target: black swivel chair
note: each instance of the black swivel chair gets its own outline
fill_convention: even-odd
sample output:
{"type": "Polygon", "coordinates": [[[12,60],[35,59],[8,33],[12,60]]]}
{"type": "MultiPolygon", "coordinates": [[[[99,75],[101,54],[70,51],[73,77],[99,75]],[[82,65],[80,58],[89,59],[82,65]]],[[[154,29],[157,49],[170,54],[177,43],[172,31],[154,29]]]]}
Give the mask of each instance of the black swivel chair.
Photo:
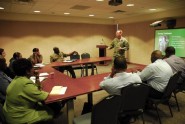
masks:
{"type": "Polygon", "coordinates": [[[0,124],[6,124],[6,122],[3,112],[3,106],[0,102],[0,124]]]}
{"type": "Polygon", "coordinates": [[[85,114],[78,117],[73,120],[73,124],[121,124],[121,121],[124,115],[130,115],[135,116],[143,113],[143,111],[147,97],[148,96],[150,87],[145,84],[138,83],[136,84],[132,84],[122,89],[122,93],[125,93],[121,95],[111,95],[105,98],[93,106],[92,113],[85,114]]]}
{"type": "Polygon", "coordinates": [[[173,96],[175,99],[177,106],[179,112],[180,110],[180,109],[177,98],[177,93],[185,91],[185,77],[184,79],[181,75],[182,72],[180,71],[178,72],[177,72],[179,76],[179,79],[177,81],[177,87],[173,92],[173,96]]]}
{"type": "Polygon", "coordinates": [[[147,84],[141,83],[133,83],[135,84],[131,84],[123,88],[122,87],[121,93],[122,101],[121,106],[121,110],[119,115],[119,119],[121,124],[125,122],[122,122],[122,121],[124,117],[134,117],[134,119],[140,115],[141,115],[143,122],[143,124],[145,123],[143,115],[144,110],[146,102],[147,101],[150,89],[150,88],[147,84]]]}
{"type": "MultiPolygon", "coordinates": [[[[95,68],[93,69],[97,72],[95,73],[98,74],[97,68],[95,64],[88,64],[86,65],[87,67],[86,68],[90,69],[95,68]]],[[[81,55],[81,59],[85,59],[90,58],[90,54],[88,53],[82,53],[81,55]]],[[[84,64],[83,74],[84,76],[84,72],[85,66],[84,64]]]]}
{"type": "Polygon", "coordinates": [[[119,96],[116,96],[112,95],[114,96],[109,96],[105,98],[99,102],[95,105],[93,106],[92,113],[90,113],[84,114],[78,117],[73,120],[73,124],[119,124],[118,118],[118,114],[121,106],[121,98],[123,97],[119,96]]]}
{"type": "Polygon", "coordinates": [[[168,106],[172,117],[173,117],[173,115],[169,101],[171,97],[173,92],[174,92],[177,87],[177,81],[179,77],[179,74],[177,73],[175,74],[170,78],[168,83],[166,87],[162,97],[160,98],[162,99],[158,99],[150,98],[148,99],[150,103],[152,103],[154,106],[157,113],[157,114],[159,121],[160,124],[162,123],[160,118],[158,109],[158,105],[163,103],[167,103],[168,106]]]}
{"type": "MultiPolygon", "coordinates": [[[[83,71],[84,67],[81,65],[74,65],[72,66],[73,70],[81,70],[81,78],[83,75],[83,71]]],[[[78,54],[74,54],[70,56],[70,60],[75,60],[73,61],[78,60],[80,59],[80,55],[78,54]]]]}

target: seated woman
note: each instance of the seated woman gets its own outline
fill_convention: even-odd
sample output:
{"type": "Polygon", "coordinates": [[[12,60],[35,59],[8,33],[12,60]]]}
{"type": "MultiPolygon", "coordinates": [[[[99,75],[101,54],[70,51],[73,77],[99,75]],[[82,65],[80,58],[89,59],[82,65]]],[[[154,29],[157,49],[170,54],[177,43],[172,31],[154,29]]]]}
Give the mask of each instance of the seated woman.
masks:
{"type": "Polygon", "coordinates": [[[7,61],[3,58],[0,58],[0,103],[3,104],[4,104],[5,99],[6,95],[6,90],[12,79],[5,74],[5,71],[7,67],[6,62],[7,61]]]}
{"type": "Polygon", "coordinates": [[[16,75],[16,76],[12,81],[10,85],[8,86],[6,99],[3,108],[3,112],[5,116],[6,120],[9,124],[32,123],[47,121],[52,119],[54,115],[54,111],[49,107],[43,104],[43,101],[47,98],[49,93],[38,89],[38,86],[30,80],[30,76],[34,75],[34,70],[32,66],[32,64],[28,59],[22,58],[17,60],[13,63],[13,69],[16,75]]]}

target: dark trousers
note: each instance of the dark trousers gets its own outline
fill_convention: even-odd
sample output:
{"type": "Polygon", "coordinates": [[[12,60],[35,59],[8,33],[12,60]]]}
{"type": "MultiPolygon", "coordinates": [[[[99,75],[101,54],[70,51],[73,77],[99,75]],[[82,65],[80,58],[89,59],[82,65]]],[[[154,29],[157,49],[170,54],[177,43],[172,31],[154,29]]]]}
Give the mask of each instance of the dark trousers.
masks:
{"type": "Polygon", "coordinates": [[[71,73],[72,78],[76,78],[76,76],[74,71],[72,67],[73,66],[62,66],[58,68],[59,71],[63,73],[65,69],[66,70],[69,71],[70,75],[71,73]]]}

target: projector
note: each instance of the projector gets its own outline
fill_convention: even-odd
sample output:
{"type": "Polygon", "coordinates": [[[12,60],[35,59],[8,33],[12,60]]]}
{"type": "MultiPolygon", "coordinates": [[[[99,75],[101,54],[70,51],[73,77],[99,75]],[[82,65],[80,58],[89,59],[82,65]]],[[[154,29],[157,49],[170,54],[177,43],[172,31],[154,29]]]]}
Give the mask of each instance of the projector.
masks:
{"type": "Polygon", "coordinates": [[[109,0],[109,3],[108,4],[112,6],[117,6],[122,4],[122,0],[109,0]]]}

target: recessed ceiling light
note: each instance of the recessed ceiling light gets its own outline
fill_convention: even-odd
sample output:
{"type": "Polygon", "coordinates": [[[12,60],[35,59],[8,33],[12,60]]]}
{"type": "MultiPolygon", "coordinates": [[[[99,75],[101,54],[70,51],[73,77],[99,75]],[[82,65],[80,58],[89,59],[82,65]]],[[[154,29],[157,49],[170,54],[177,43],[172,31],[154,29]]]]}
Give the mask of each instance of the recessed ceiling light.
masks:
{"type": "Polygon", "coordinates": [[[115,18],[113,17],[108,17],[111,18],[115,18]]]}
{"type": "Polygon", "coordinates": [[[127,6],[131,6],[130,7],[135,5],[133,4],[127,4],[127,6]]]}
{"type": "Polygon", "coordinates": [[[3,10],[5,8],[1,7],[0,6],[0,10],[3,10]]]}
{"type": "Polygon", "coordinates": [[[157,9],[148,9],[151,11],[155,11],[157,9]]]}
{"type": "Polygon", "coordinates": [[[92,14],[88,15],[92,17],[94,16],[96,16],[92,14]]]}
{"type": "Polygon", "coordinates": [[[68,12],[64,13],[65,15],[69,15],[71,13],[66,13],[68,12]]]}
{"type": "Polygon", "coordinates": [[[33,11],[36,13],[40,13],[42,11],[35,10],[37,11],[33,11]]]}

